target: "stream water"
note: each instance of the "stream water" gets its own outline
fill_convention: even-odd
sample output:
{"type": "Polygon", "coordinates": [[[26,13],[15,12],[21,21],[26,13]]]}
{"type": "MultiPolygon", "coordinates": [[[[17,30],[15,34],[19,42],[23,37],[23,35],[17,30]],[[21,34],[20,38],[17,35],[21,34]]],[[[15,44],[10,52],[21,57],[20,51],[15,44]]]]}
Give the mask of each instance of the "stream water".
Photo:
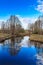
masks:
{"type": "Polygon", "coordinates": [[[38,42],[34,42],[30,41],[28,36],[23,36],[25,37],[20,37],[14,38],[7,40],[3,41],[5,42],[0,43],[0,65],[43,65],[43,44],[38,42]]]}

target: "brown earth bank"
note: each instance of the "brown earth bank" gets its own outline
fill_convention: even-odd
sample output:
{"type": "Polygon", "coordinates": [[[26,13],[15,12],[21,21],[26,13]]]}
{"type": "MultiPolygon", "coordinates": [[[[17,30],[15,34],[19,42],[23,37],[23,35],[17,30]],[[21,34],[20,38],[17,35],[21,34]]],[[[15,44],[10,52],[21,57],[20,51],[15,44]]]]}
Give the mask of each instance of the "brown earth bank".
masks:
{"type": "Polygon", "coordinates": [[[37,34],[33,34],[31,35],[30,36],[30,41],[42,42],[43,44],[43,35],[37,34]]]}
{"type": "Polygon", "coordinates": [[[5,34],[1,33],[0,34],[0,42],[2,42],[13,37],[15,38],[16,37],[21,37],[26,36],[30,36],[30,34],[24,33],[14,34],[14,35],[3,33],[5,34]]]}

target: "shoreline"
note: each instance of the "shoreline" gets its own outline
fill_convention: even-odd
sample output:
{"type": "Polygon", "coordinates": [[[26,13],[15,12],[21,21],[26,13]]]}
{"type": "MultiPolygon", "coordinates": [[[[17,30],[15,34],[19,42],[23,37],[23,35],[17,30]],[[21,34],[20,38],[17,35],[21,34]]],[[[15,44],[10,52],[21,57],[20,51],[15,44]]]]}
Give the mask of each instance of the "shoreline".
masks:
{"type": "Polygon", "coordinates": [[[30,41],[40,42],[43,43],[43,35],[36,34],[32,34],[30,37],[30,41]]]}
{"type": "Polygon", "coordinates": [[[27,34],[19,34],[15,35],[5,34],[0,34],[0,42],[4,42],[5,40],[15,37],[13,38],[17,37],[20,37],[27,36],[27,34]]]}
{"type": "MultiPolygon", "coordinates": [[[[31,38],[29,38],[30,41],[39,42],[43,43],[43,35],[35,34],[34,34],[30,35],[31,36],[27,35],[31,38]]],[[[4,42],[5,40],[15,37],[13,38],[18,37],[19,37],[28,36],[23,34],[24,35],[21,34],[13,36],[15,35],[10,36],[12,35],[9,34],[6,34],[2,36],[1,34],[0,38],[0,42],[4,42]]]]}

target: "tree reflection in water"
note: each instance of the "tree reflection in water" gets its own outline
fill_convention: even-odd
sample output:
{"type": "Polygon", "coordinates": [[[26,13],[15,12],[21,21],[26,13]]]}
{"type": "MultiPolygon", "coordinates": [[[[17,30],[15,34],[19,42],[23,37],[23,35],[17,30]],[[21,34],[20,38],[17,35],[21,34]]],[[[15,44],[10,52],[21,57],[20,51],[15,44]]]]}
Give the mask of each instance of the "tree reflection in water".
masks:
{"type": "Polygon", "coordinates": [[[36,49],[38,54],[40,55],[41,53],[43,56],[43,43],[38,42],[30,41],[30,44],[35,46],[36,49]]]}
{"type": "Polygon", "coordinates": [[[35,46],[37,53],[35,56],[37,60],[36,63],[36,65],[43,65],[43,43],[32,41],[30,41],[30,44],[35,46]]]}
{"type": "Polygon", "coordinates": [[[21,41],[22,38],[20,37],[18,38],[12,38],[10,39],[11,43],[10,42],[10,47],[9,51],[11,55],[16,55],[19,51],[21,47],[19,45],[21,41]]]}
{"type": "MultiPolygon", "coordinates": [[[[18,60],[17,61],[20,61],[20,59],[19,58],[21,58],[22,61],[21,64],[23,62],[23,60],[25,60],[24,58],[27,58],[27,61],[26,62],[29,61],[29,58],[31,58],[33,60],[34,57],[36,61],[36,65],[40,65],[40,64],[43,65],[43,44],[39,42],[34,42],[34,41],[31,41],[29,40],[29,37],[26,36],[22,38],[22,37],[16,37],[16,38],[12,38],[8,40],[5,40],[5,42],[2,43],[0,43],[0,52],[2,56],[5,55],[5,57],[4,58],[8,57],[8,58],[11,57],[12,60],[14,58],[16,57],[14,55],[17,55],[16,58],[18,58],[18,60]],[[36,54],[34,55],[34,53],[36,54]],[[12,58],[13,55],[13,58],[12,58]],[[19,52],[21,52],[19,53],[19,52]],[[20,50],[21,49],[21,50],[20,50]],[[32,53],[31,53],[32,52],[32,53]],[[17,54],[18,54],[18,55],[17,54]],[[20,56],[19,55],[20,55],[20,56]],[[33,56],[32,56],[33,55],[33,56]],[[31,56],[32,56],[32,57],[31,56]]],[[[33,65],[35,65],[34,63],[33,65]]],[[[1,57],[1,56],[0,56],[1,57]]],[[[24,62],[25,63],[25,62],[24,62]]]]}

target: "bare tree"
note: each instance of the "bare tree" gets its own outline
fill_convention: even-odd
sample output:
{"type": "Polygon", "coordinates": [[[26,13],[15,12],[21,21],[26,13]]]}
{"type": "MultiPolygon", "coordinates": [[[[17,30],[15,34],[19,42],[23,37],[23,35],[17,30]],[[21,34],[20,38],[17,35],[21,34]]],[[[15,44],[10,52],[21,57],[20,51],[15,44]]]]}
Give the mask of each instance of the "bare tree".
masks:
{"type": "Polygon", "coordinates": [[[6,22],[2,21],[1,28],[1,29],[4,34],[5,30],[5,23],[6,22]]]}

